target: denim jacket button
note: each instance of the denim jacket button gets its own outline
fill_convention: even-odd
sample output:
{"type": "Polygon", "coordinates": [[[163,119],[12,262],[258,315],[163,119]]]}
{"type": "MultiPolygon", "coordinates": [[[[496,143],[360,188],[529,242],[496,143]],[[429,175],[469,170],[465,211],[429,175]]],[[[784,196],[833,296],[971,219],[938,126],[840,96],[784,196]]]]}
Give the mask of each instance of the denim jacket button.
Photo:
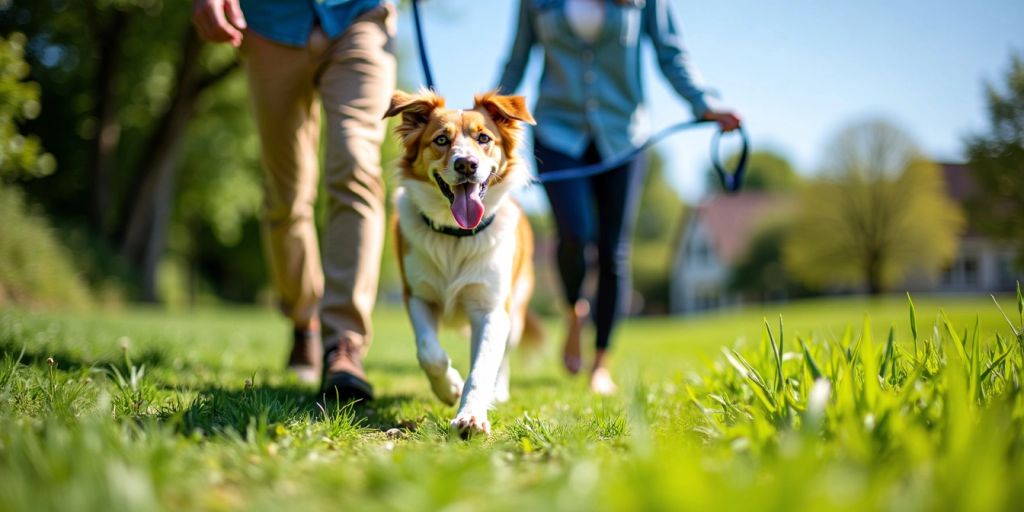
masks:
{"type": "Polygon", "coordinates": [[[584,75],[584,79],[585,83],[590,84],[594,83],[596,79],[596,75],[594,71],[587,71],[584,75]]]}
{"type": "Polygon", "coordinates": [[[592,98],[593,99],[588,99],[586,102],[586,108],[589,110],[596,110],[598,106],[598,102],[597,100],[592,98]]]}

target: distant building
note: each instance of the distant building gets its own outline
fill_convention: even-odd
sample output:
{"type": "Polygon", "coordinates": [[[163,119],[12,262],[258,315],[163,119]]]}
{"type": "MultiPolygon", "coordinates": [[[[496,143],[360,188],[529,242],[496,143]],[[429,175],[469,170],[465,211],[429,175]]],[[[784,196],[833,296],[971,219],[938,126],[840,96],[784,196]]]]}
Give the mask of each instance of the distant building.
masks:
{"type": "MultiPolygon", "coordinates": [[[[742,295],[730,291],[728,285],[732,271],[745,255],[753,240],[765,223],[780,219],[794,203],[794,197],[784,195],[747,192],[731,196],[716,195],[709,198],[694,209],[682,229],[672,264],[670,290],[670,310],[674,313],[688,313],[737,305],[743,302],[742,295]]],[[[984,236],[969,223],[961,238],[955,260],[938,277],[910,276],[899,289],[918,292],[939,293],[986,293],[1011,291],[1018,280],[1024,281],[1024,275],[1015,268],[1017,253],[1013,246],[984,236]]],[[[940,164],[950,197],[962,205],[977,193],[977,186],[965,164],[940,164]]]]}
{"type": "MultiPolygon", "coordinates": [[[[984,292],[988,293],[1014,290],[1016,280],[1024,280],[1022,273],[1014,268],[1017,252],[1011,244],[994,240],[980,233],[975,225],[968,224],[960,242],[957,254],[952,264],[945,270],[937,281],[910,280],[907,284],[907,289],[932,292],[984,292]]],[[[941,166],[948,193],[955,201],[964,204],[978,194],[978,188],[971,175],[971,170],[964,164],[942,163],[941,166]]]]}
{"type": "Polygon", "coordinates": [[[706,200],[694,209],[684,227],[678,243],[671,273],[670,294],[670,308],[673,313],[682,313],[713,309],[737,304],[743,299],[740,295],[729,291],[728,284],[732,269],[745,254],[748,247],[760,228],[767,222],[777,218],[787,210],[793,201],[790,196],[752,192],[745,192],[734,195],[716,195],[706,200]]]}

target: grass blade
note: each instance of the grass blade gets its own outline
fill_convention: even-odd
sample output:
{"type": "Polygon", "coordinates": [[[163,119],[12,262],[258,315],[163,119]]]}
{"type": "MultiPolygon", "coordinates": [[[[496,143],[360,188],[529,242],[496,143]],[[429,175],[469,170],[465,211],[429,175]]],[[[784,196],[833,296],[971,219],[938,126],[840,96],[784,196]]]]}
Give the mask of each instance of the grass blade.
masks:
{"type": "Polygon", "coordinates": [[[911,298],[911,297],[908,291],[907,297],[909,308],[910,325],[915,349],[915,356],[917,352],[918,329],[917,326],[917,319],[916,310],[911,298]]]}
{"type": "Polygon", "coordinates": [[[968,364],[969,360],[961,337],[957,334],[955,329],[944,312],[941,312],[940,314],[944,326],[948,334],[953,341],[954,346],[960,359],[963,363],[968,364]]]}
{"type": "Polygon", "coordinates": [[[1022,294],[1022,290],[1021,285],[1018,280],[1016,284],[1016,289],[1017,303],[1020,320],[1022,327],[1024,327],[1024,294],[1022,294]]]}
{"type": "MultiPolygon", "coordinates": [[[[1021,333],[1012,322],[1006,314],[999,303],[994,296],[995,295],[990,295],[997,308],[1009,326],[1011,330],[1016,337],[1020,337],[1021,333]]],[[[1019,293],[1019,287],[1018,290],[1019,293]]],[[[1024,328],[1024,326],[1021,327],[1024,328]]]]}
{"type": "Polygon", "coordinates": [[[979,403],[981,403],[982,397],[982,389],[980,375],[981,371],[980,366],[981,353],[980,349],[981,343],[979,327],[980,319],[976,316],[973,335],[973,344],[970,364],[969,385],[969,394],[979,403]]]}
{"type": "Polygon", "coordinates": [[[886,375],[890,370],[893,375],[893,380],[895,377],[895,362],[894,333],[894,328],[890,326],[886,345],[878,375],[884,379],[886,375]]]}
{"type": "Polygon", "coordinates": [[[814,381],[824,377],[819,367],[811,354],[807,345],[802,339],[798,337],[798,341],[801,345],[805,360],[805,361],[814,381]]]}
{"type": "Polygon", "coordinates": [[[770,413],[774,414],[777,409],[777,404],[774,395],[768,387],[763,378],[739,353],[731,349],[723,348],[723,352],[726,357],[728,362],[744,377],[755,384],[751,389],[770,413]]]}
{"type": "Polygon", "coordinates": [[[877,355],[874,347],[871,326],[869,317],[865,314],[864,318],[862,338],[859,348],[861,364],[863,365],[864,375],[864,381],[863,386],[865,403],[872,409],[876,403],[876,399],[880,391],[878,376],[878,368],[877,355]]]}
{"type": "Polygon", "coordinates": [[[1000,355],[993,360],[989,365],[987,369],[983,371],[980,375],[980,381],[985,381],[989,376],[1006,358],[1010,354],[1014,348],[1013,346],[1010,346],[1000,355]]]}

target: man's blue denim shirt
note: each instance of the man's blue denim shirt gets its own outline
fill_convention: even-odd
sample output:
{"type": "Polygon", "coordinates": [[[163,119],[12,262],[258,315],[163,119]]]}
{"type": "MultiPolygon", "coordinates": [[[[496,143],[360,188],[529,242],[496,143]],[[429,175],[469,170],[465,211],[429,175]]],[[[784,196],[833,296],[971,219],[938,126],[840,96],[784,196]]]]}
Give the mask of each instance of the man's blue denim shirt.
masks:
{"type": "Polygon", "coordinates": [[[358,16],[382,3],[382,0],[241,0],[241,5],[248,27],[260,35],[278,42],[298,47],[306,46],[314,22],[318,22],[327,36],[332,39],[340,36],[358,16]]]}
{"type": "Polygon", "coordinates": [[[700,117],[711,108],[711,101],[683,45],[679,28],[669,9],[668,0],[633,0],[620,7],[616,2],[605,1],[605,23],[595,44],[587,44],[575,35],[565,15],[564,0],[522,0],[515,39],[498,85],[506,93],[513,93],[520,85],[532,48],[539,45],[544,49],[544,63],[534,115],[537,122],[535,136],[546,146],[573,157],[580,157],[592,140],[604,160],[612,159],[643,144],[649,136],[647,115],[643,107],[643,89],[641,81],[641,44],[645,38],[652,43],[660,69],[676,92],[689,103],[695,116],[700,117]]]}

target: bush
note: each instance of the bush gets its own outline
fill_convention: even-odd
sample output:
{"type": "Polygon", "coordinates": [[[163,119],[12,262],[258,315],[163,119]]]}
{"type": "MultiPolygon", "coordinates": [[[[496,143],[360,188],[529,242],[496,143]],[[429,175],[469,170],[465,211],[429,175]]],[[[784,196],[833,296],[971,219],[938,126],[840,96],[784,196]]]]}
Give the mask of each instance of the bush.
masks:
{"type": "Polygon", "coordinates": [[[61,244],[46,218],[31,210],[20,190],[9,186],[0,186],[0,216],[4,225],[0,232],[0,306],[10,302],[23,305],[57,305],[79,307],[91,302],[90,294],[81,277],[76,273],[72,253],[61,244]]]}

